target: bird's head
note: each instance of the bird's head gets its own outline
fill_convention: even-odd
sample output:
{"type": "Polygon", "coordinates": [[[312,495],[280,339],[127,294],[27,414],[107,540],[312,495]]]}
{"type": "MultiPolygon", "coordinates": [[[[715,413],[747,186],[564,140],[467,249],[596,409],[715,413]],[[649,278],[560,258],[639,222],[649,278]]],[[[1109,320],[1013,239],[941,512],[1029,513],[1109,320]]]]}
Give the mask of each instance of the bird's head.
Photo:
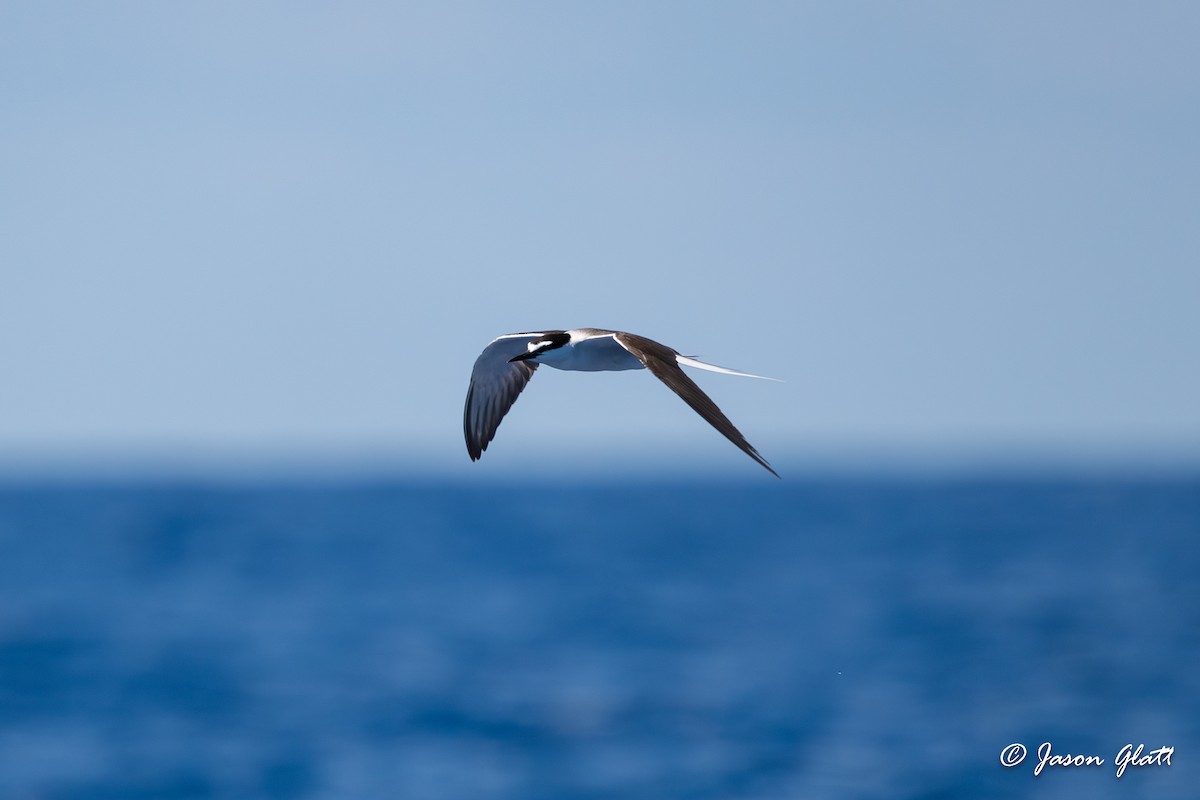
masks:
{"type": "Polygon", "coordinates": [[[528,360],[535,360],[544,353],[560,348],[569,343],[570,339],[569,333],[553,333],[534,339],[527,343],[527,352],[520,354],[509,359],[510,363],[528,360]]]}

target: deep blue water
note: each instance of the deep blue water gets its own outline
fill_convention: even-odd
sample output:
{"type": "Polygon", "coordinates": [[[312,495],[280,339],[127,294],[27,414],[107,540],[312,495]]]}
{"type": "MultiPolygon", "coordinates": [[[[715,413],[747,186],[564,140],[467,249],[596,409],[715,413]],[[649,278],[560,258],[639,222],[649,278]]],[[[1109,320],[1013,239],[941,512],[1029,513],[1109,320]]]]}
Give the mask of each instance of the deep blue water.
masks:
{"type": "Polygon", "coordinates": [[[1200,480],[861,481],[846,479],[650,487],[561,485],[534,497],[533,487],[387,483],[241,487],[53,485],[0,488],[0,798],[67,800],[90,798],[563,798],[1192,798],[1200,791],[1200,480]],[[1059,753],[1100,754],[1106,764],[1031,775],[1036,756],[1011,771],[998,765],[1005,744],[1050,742],[1059,753]],[[1125,743],[1176,747],[1171,767],[1132,769],[1118,782],[1112,760],[1125,743]]]}

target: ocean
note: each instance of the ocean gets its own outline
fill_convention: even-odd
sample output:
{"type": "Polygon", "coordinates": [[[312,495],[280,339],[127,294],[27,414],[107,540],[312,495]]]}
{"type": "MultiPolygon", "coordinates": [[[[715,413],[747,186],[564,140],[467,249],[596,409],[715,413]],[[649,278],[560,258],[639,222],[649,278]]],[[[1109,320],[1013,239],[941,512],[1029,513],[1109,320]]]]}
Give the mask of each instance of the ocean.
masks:
{"type": "Polygon", "coordinates": [[[1200,788],[1200,479],[1008,476],[991,478],[816,478],[749,481],[463,484],[448,480],[12,482],[0,489],[0,800],[130,800],[157,798],[363,798],[505,800],[876,798],[1197,798],[1200,788]],[[1116,778],[1118,754],[1127,743],[1159,755],[1116,778]],[[1103,759],[1034,771],[1044,741],[1054,755],[1103,759]],[[1028,750],[1017,767],[999,763],[1014,743],[1028,750]]]}

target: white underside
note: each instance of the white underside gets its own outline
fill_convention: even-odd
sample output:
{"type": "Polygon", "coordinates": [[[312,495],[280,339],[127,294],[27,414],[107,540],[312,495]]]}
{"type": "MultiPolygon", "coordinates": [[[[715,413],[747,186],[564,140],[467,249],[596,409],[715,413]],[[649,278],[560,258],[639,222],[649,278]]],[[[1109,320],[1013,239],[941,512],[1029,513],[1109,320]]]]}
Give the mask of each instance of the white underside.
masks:
{"type": "MultiPolygon", "coordinates": [[[[635,356],[627,350],[611,335],[580,338],[563,347],[547,351],[535,358],[539,364],[566,371],[618,371],[644,369],[644,364],[635,356]]],[[[709,364],[687,356],[677,355],[675,360],[682,365],[723,374],[771,380],[775,379],[709,364]]]]}
{"type": "Polygon", "coordinates": [[[611,335],[581,340],[539,355],[535,360],[540,364],[566,371],[622,371],[645,368],[640,360],[624,348],[611,335]]]}

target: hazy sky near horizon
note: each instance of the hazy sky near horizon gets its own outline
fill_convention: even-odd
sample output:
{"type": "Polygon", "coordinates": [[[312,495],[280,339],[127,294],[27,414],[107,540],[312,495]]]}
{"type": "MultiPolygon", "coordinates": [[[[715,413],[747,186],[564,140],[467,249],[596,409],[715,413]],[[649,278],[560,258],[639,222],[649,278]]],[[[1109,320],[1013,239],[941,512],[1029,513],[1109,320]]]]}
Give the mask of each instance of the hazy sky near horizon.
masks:
{"type": "MultiPolygon", "coordinates": [[[[598,326],[634,330],[716,363],[785,379],[776,384],[703,374],[697,378],[764,454],[810,450],[1038,447],[1200,453],[1200,49],[1200,6],[1184,3],[327,3],[115,3],[0,4],[0,451],[14,455],[231,452],[441,453],[466,465],[460,414],[472,360],[495,334],[548,327],[598,326]]],[[[645,372],[598,376],[541,370],[488,451],[553,448],[566,460],[645,434],[656,451],[701,438],[700,462],[743,458],[645,372]]]]}

